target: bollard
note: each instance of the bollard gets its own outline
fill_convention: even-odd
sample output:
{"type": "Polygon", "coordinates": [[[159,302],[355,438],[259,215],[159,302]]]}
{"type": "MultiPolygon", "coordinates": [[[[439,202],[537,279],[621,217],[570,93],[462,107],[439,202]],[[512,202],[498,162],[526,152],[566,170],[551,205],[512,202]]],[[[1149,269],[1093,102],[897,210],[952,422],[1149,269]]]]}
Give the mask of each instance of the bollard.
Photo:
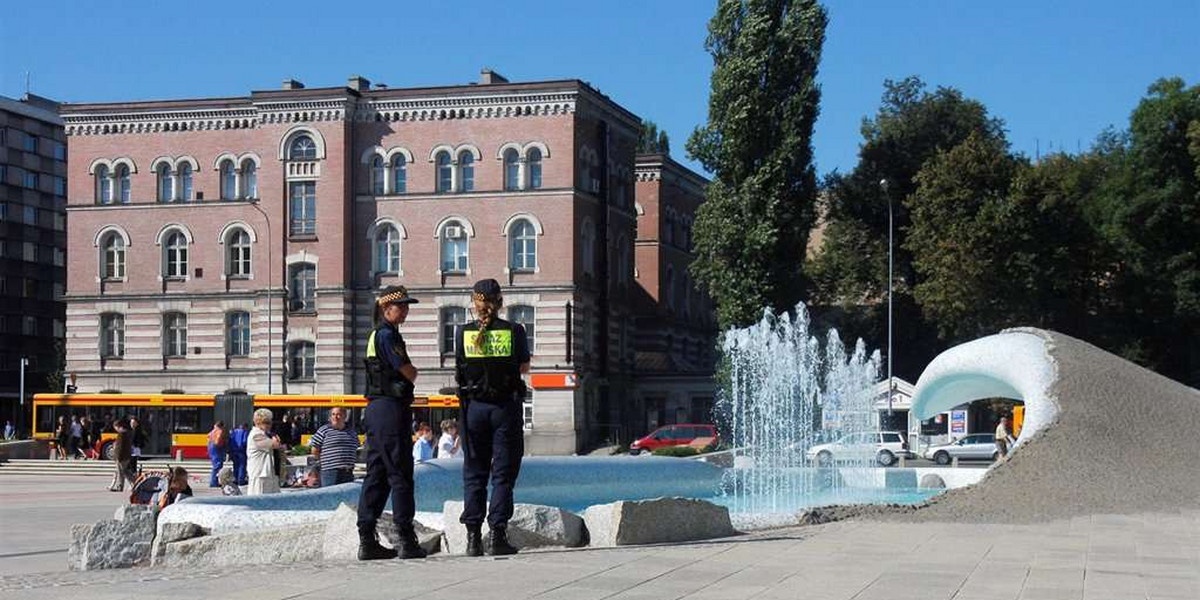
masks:
{"type": "Polygon", "coordinates": [[[899,457],[898,468],[905,468],[906,466],[906,458],[903,454],[899,457]]]}
{"type": "Polygon", "coordinates": [[[958,468],[959,464],[959,458],[956,456],[952,458],[951,465],[952,468],[958,468]]]}
{"type": "Polygon", "coordinates": [[[178,461],[182,461],[183,457],[183,454],[182,449],[177,449],[175,455],[175,459],[178,463],[178,461]]]}

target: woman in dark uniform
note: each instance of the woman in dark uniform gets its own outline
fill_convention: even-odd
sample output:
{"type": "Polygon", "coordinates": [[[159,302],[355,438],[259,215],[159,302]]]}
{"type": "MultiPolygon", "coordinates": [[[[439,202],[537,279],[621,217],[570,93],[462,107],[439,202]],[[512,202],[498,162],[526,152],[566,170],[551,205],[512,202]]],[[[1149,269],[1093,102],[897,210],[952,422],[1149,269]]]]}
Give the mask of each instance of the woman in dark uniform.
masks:
{"type": "Polygon", "coordinates": [[[524,450],[522,404],[526,391],[521,375],[529,372],[530,354],[525,331],[521,325],[499,318],[498,313],[502,305],[501,287],[495,279],[486,279],[475,283],[472,296],[476,320],[466,324],[456,332],[456,378],[463,410],[465,459],[463,467],[464,491],[464,509],[459,521],[467,526],[467,555],[481,557],[484,553],[481,530],[485,515],[491,531],[488,555],[509,555],[518,552],[507,540],[507,526],[513,512],[513,488],[517,479],[524,450]],[[487,485],[490,477],[492,483],[491,502],[487,502],[487,485]]]}

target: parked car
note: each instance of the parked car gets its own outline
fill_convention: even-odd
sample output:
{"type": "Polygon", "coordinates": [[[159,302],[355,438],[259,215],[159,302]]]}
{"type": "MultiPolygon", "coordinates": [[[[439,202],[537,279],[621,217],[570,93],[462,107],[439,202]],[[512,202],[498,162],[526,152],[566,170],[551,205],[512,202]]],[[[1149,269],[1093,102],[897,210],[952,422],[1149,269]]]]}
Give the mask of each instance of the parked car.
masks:
{"type": "Polygon", "coordinates": [[[923,457],[934,461],[940,465],[951,464],[953,457],[962,460],[997,460],[999,456],[999,451],[995,444],[994,433],[981,433],[968,435],[952,443],[928,447],[923,453],[923,457]]]}
{"type": "Polygon", "coordinates": [[[874,460],[877,464],[886,467],[895,464],[898,457],[913,458],[913,454],[909,451],[907,442],[900,431],[875,431],[844,436],[836,441],[811,447],[806,454],[808,460],[820,466],[830,466],[837,462],[874,460]]]}
{"type": "Polygon", "coordinates": [[[633,442],[630,446],[630,454],[635,455],[645,452],[652,452],[658,448],[670,446],[688,445],[698,438],[713,438],[715,446],[719,439],[716,427],[710,424],[675,424],[660,427],[644,437],[633,442]]]}

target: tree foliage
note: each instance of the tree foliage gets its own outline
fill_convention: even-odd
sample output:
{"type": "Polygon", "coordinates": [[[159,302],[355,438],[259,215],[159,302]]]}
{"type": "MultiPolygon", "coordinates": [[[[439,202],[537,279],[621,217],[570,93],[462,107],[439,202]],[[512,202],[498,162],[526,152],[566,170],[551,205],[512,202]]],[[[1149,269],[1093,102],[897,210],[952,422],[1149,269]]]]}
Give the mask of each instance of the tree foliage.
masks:
{"type": "Polygon", "coordinates": [[[708,122],[691,134],[686,150],[713,175],[695,224],[696,259],[692,268],[696,280],[705,286],[716,303],[721,326],[741,325],[758,319],[764,306],[778,311],[789,309],[802,298],[804,250],[815,218],[816,179],[812,159],[812,130],[818,114],[820,93],[816,80],[827,20],[825,10],[814,0],[721,0],[710,23],[706,47],[714,59],[708,122]]]}
{"type": "Polygon", "coordinates": [[[638,140],[637,153],[642,154],[670,154],[670,149],[669,136],[665,130],[659,130],[657,124],[649,120],[643,120],[638,140]]]}

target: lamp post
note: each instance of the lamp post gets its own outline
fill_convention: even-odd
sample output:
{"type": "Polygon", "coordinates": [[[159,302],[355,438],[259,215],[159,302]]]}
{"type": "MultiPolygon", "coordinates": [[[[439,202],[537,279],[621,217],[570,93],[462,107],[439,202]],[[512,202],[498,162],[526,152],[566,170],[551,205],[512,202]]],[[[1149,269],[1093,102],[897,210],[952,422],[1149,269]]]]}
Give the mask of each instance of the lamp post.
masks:
{"type": "Polygon", "coordinates": [[[888,414],[890,418],[893,414],[893,406],[894,384],[892,367],[893,363],[893,273],[893,211],[892,200],[889,191],[889,183],[887,179],[881,179],[879,184],[888,204],[888,288],[887,292],[888,302],[887,317],[888,315],[887,337],[888,414]]]}
{"type": "Polygon", "coordinates": [[[274,240],[269,215],[259,207],[257,199],[252,199],[248,204],[263,216],[267,225],[267,237],[268,263],[267,274],[268,334],[268,394],[273,394],[273,347],[274,343],[273,334],[273,300],[271,288],[272,280],[272,270],[274,266],[272,249],[274,240]]]}

